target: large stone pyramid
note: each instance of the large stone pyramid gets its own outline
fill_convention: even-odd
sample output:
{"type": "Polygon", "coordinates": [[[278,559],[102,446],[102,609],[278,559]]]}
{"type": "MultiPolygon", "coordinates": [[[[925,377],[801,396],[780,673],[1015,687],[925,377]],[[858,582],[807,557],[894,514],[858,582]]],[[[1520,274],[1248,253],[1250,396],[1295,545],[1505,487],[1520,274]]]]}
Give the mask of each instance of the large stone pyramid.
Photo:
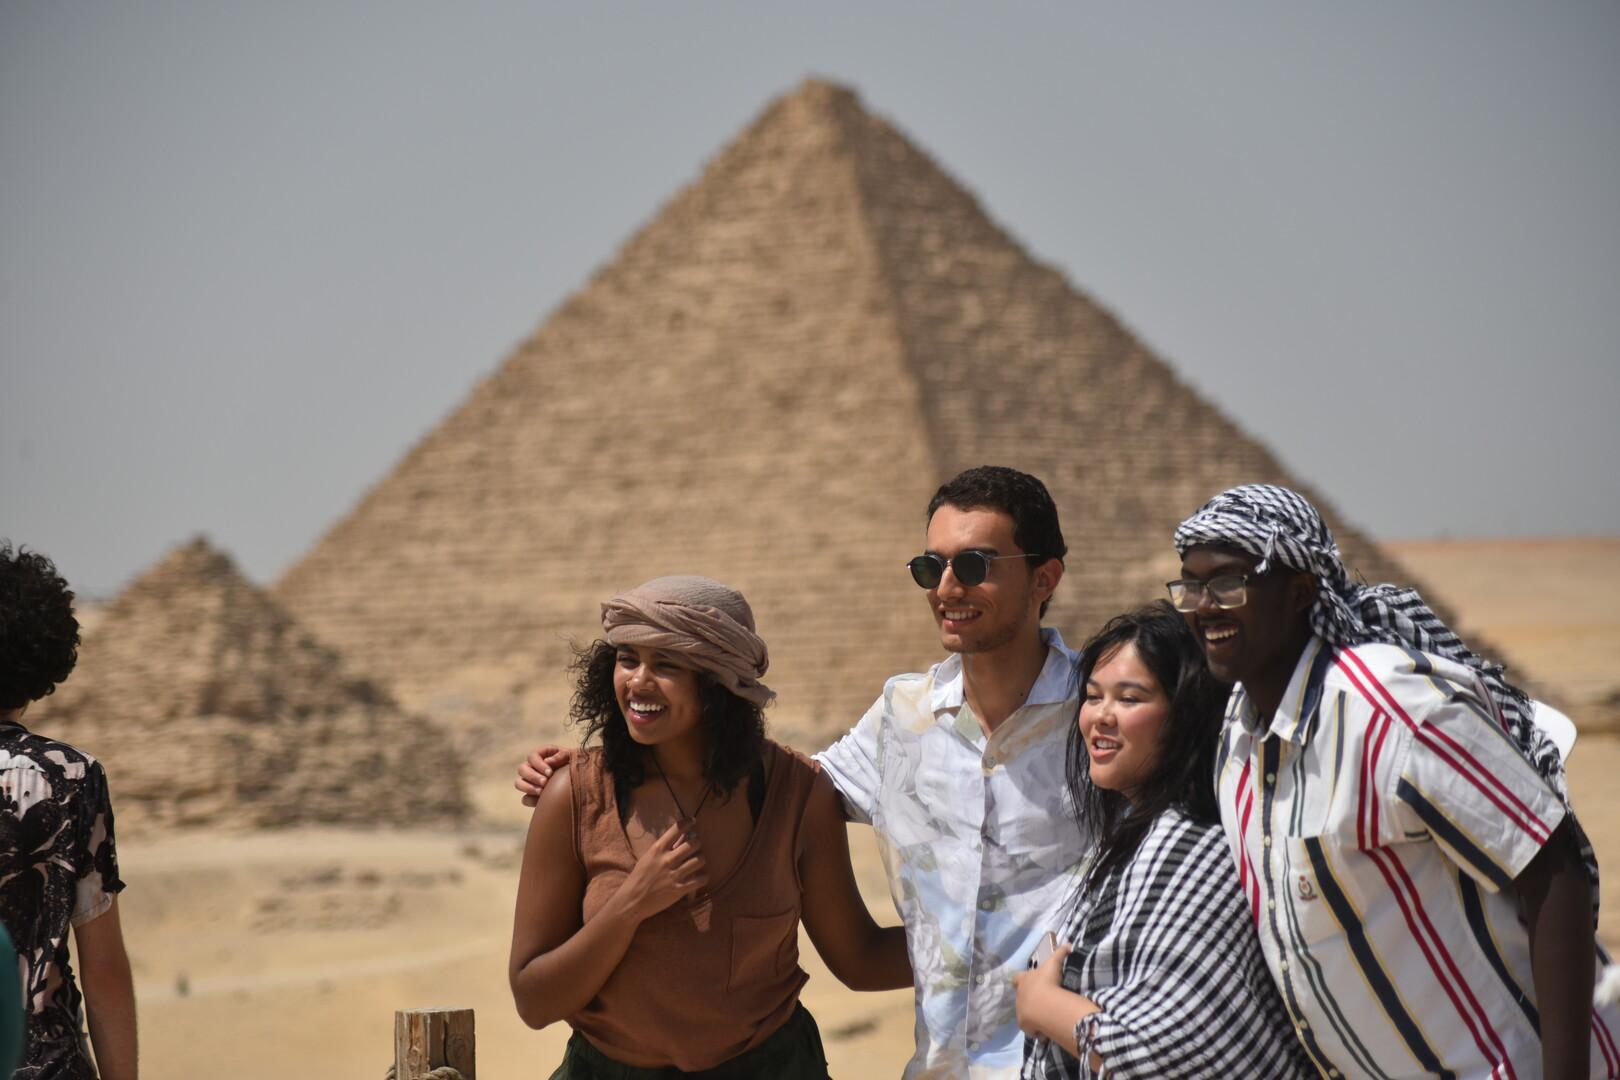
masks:
{"type": "MultiPolygon", "coordinates": [[[[1074,641],[1124,607],[1158,595],[1176,563],[1168,541],[1176,521],[1233,482],[1291,480],[1268,452],[1180,381],[1109,314],[1023,250],[931,159],[846,90],[812,80],[772,104],[673,199],[274,586],[275,597],[360,666],[430,711],[494,688],[557,683],[572,640],[590,640],[604,596],[659,573],[707,572],[750,596],[772,653],[779,728],[813,743],[855,721],[889,675],[930,663],[938,651],[924,601],[901,565],[922,546],[925,502],[941,480],[974,463],[1010,464],[1042,476],[1057,496],[1072,554],[1050,619],[1074,641]]],[[[1334,521],[1347,557],[1371,579],[1401,575],[1358,532],[1334,521]]]]}
{"type": "Polygon", "coordinates": [[[238,571],[230,559],[200,538],[171,552],[120,593],[85,634],[76,671],[58,691],[30,711],[29,723],[42,733],[80,745],[107,765],[120,829],[180,825],[274,826],[301,823],[384,825],[452,820],[466,811],[461,760],[433,722],[402,712],[385,689],[347,672],[337,654],[317,642],[238,571]]]}

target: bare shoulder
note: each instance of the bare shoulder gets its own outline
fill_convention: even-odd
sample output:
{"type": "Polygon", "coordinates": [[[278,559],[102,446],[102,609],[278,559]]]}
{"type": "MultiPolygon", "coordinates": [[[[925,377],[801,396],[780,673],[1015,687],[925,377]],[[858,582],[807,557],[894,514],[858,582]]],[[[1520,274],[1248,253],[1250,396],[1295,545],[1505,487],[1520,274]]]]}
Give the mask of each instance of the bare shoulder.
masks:
{"type": "Polygon", "coordinates": [[[546,827],[555,822],[568,826],[573,817],[573,804],[574,770],[570,764],[558,766],[539,795],[531,817],[531,831],[535,826],[546,827]]]}

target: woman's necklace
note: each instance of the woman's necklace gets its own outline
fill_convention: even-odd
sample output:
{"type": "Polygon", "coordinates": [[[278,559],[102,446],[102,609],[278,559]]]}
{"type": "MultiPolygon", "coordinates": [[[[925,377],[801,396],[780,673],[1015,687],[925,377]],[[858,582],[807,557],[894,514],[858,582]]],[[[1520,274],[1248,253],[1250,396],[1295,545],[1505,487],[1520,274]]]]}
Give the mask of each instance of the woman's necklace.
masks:
{"type": "Polygon", "coordinates": [[[687,815],[671,784],[654,757],[652,763],[677,809],[683,829],[689,839],[696,826],[696,820],[713,789],[706,781],[703,794],[698,804],[691,815],[687,815]]]}

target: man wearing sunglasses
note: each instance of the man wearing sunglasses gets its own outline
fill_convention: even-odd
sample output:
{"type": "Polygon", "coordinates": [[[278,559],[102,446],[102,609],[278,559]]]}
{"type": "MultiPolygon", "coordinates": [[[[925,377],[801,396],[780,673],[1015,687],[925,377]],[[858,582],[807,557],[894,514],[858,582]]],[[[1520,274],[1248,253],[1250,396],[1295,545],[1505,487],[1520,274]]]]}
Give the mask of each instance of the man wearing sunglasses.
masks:
{"type": "Polygon", "coordinates": [[[1054,503],[1043,484],[1033,476],[1002,467],[976,467],[957,476],[939,488],[929,505],[925,549],[905,566],[925,595],[948,657],[925,672],[894,676],[857,726],[817,757],[842,794],[850,820],[872,824],[884,850],[893,898],[906,927],[916,989],[916,1049],[905,1077],[1015,1078],[1021,1063],[1022,1036],[1017,1026],[1012,975],[1024,969],[1041,932],[1057,924],[1057,912],[1074,888],[1072,873],[1082,854],[1082,838],[1063,799],[1066,743],[1077,707],[1073,653],[1040,621],[1064,572],[1065,548],[1054,503]]]}
{"type": "MultiPolygon", "coordinates": [[[[1064,754],[1078,704],[1074,654],[1041,619],[1063,574],[1066,549],[1052,497],[1038,478],[1009,468],[984,466],[966,470],[938,488],[927,509],[926,550],[903,565],[924,593],[948,657],[925,672],[896,675],[853,729],[816,757],[842,795],[849,820],[873,825],[885,854],[892,896],[905,925],[916,991],[916,1049],[904,1072],[905,1079],[1014,1080],[1023,1056],[1011,976],[1024,970],[1041,932],[1058,924],[1060,909],[1074,889],[1073,874],[1087,846],[1065,801],[1064,754]]],[[[568,754],[542,746],[521,766],[517,786],[529,803],[568,754]]]]}

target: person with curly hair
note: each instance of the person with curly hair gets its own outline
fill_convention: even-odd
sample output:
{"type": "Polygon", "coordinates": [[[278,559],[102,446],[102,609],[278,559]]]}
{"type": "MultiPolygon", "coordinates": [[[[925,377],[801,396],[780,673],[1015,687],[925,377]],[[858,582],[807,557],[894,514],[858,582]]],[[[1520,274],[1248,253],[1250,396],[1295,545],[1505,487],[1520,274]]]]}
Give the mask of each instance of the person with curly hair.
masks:
{"type": "MultiPolygon", "coordinates": [[[[1055,502],[1040,478],[1005,466],[974,466],[940,485],[925,508],[925,549],[903,565],[924,599],[946,657],[926,670],[895,675],[851,730],[814,757],[841,796],[846,820],[874,828],[897,912],[907,928],[914,977],[915,1045],[902,1076],[1016,1080],[1024,1039],[1017,1022],[1012,976],[1024,969],[1044,926],[1059,915],[1089,842],[1066,812],[1062,754],[1078,701],[1073,654],[1056,629],[1041,624],[1064,573],[1066,550],[1055,502]]],[[[520,767],[515,785],[527,803],[535,799],[570,752],[542,745],[520,767]]]]}
{"type": "Polygon", "coordinates": [[[576,687],[569,715],[595,745],[572,754],[536,798],[519,881],[509,974],[517,1011],[535,1029],[563,1019],[575,1029],[554,1080],[683,1076],[823,1078],[828,1075],[819,1032],[798,998],[807,976],[798,965],[797,936],[800,919],[832,973],[854,990],[892,989],[912,984],[903,928],[876,926],[855,888],[838,792],[810,760],[766,738],[762,708],[775,695],[761,682],[769,657],[742,595],[707,577],[658,577],[603,604],[603,638],[582,651],[575,665],[576,687]]]}
{"type": "Polygon", "coordinates": [[[119,921],[117,895],[125,887],[118,873],[110,798],[102,765],[80,749],[29,731],[21,721],[30,705],[50,695],[75,667],[79,637],[71,591],[48,557],[0,542],[0,835],[0,919],[14,941],[19,961],[25,1017],[24,1046],[16,1077],[23,1080],[133,1080],[137,1075],[135,1000],[130,966],[119,921]],[[92,1064],[79,1023],[82,1002],[95,1057],[92,1064]],[[68,928],[72,927],[79,979],[69,961],[68,928]]]}

